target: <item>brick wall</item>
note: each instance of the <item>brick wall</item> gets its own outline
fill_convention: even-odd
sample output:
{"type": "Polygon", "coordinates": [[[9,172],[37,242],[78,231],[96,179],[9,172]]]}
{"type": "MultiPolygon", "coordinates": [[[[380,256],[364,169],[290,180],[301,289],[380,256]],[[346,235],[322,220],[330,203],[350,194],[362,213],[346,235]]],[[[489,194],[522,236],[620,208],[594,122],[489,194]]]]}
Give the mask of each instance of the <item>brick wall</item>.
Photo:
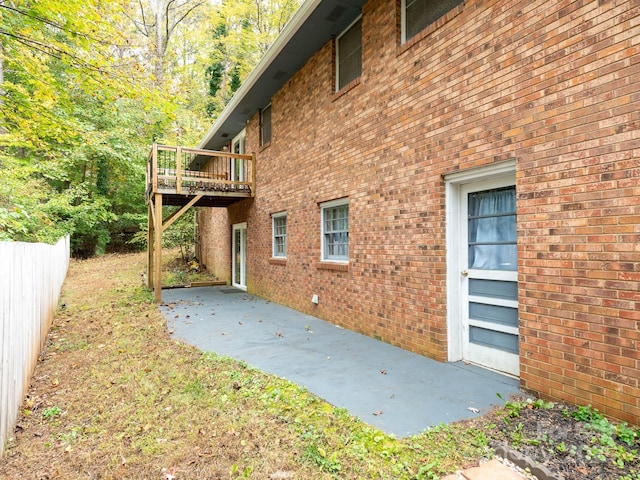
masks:
{"type": "Polygon", "coordinates": [[[247,126],[247,150],[257,152],[257,187],[255,199],[229,208],[229,223],[248,221],[248,283],[250,291],[391,343],[440,360],[447,360],[447,324],[446,201],[443,174],[516,158],[522,385],[544,396],[593,405],[612,416],[636,422],[640,415],[640,292],[640,2],[630,1],[468,0],[407,44],[399,45],[397,2],[372,0],[363,7],[363,72],[360,79],[336,95],[333,91],[333,44],[326,44],[272,99],[272,143],[259,148],[257,114],[247,126]],[[347,268],[333,268],[320,262],[320,202],[349,196],[350,260],[347,268]],[[271,213],[288,211],[288,257],[286,262],[271,260],[271,213]],[[319,305],[311,304],[312,293],[319,295],[319,305]]]}
{"type": "Polygon", "coordinates": [[[199,236],[198,241],[199,249],[196,253],[201,263],[204,264],[209,272],[215,274],[218,279],[229,282],[231,277],[231,230],[228,220],[228,215],[226,209],[218,208],[198,208],[197,215],[198,232],[199,236]]]}

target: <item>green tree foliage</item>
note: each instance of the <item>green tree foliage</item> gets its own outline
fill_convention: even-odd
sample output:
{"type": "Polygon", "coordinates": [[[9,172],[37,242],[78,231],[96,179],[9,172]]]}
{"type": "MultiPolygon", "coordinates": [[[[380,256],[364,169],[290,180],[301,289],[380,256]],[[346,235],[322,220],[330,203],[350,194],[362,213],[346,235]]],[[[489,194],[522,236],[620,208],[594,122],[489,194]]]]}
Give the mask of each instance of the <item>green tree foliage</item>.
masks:
{"type": "Polygon", "coordinates": [[[206,105],[206,115],[214,119],[229,101],[244,79],[266,52],[300,4],[300,0],[223,0],[218,11],[218,17],[210,31],[213,49],[209,61],[209,65],[205,70],[205,76],[208,86],[208,101],[206,105]]]}
{"type": "Polygon", "coordinates": [[[285,24],[298,5],[298,0],[224,0],[220,3],[203,0],[0,0],[0,233],[0,240],[53,241],[65,234],[71,234],[74,255],[88,256],[125,242],[123,233],[134,233],[147,216],[144,198],[146,161],[151,143],[195,145],[285,24]]]}
{"type": "Polygon", "coordinates": [[[147,87],[139,63],[131,56],[119,55],[128,41],[120,35],[115,21],[109,22],[119,12],[113,3],[88,0],[73,2],[38,1],[5,1],[0,4],[0,33],[3,79],[0,106],[0,164],[5,181],[0,196],[0,239],[55,241],[60,235],[72,234],[73,254],[87,256],[104,249],[110,238],[110,224],[118,215],[128,211],[144,211],[144,157],[154,134],[163,131],[170,118],[170,106],[160,95],[147,87]]]}

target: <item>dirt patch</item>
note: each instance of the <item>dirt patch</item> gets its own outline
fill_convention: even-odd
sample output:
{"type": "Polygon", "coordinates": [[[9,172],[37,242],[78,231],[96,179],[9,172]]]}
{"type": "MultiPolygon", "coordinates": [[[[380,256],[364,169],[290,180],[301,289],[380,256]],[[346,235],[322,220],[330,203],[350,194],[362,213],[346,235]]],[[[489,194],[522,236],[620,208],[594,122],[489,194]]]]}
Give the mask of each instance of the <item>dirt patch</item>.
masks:
{"type": "Polygon", "coordinates": [[[504,445],[519,452],[535,463],[543,466],[557,477],[569,480],[594,479],[607,480],[611,479],[640,480],[639,431],[636,427],[612,423],[590,407],[578,407],[539,401],[524,401],[508,403],[506,411],[500,413],[496,420],[500,437],[492,443],[494,447],[504,445]]]}

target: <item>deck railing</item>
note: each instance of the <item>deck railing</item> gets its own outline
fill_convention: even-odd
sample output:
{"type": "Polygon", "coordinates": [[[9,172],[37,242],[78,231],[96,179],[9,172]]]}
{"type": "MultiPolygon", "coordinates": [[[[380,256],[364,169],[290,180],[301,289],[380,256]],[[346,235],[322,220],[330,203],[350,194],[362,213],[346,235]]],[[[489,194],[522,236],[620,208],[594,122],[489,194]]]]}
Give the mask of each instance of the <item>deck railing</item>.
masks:
{"type": "Polygon", "coordinates": [[[167,146],[154,143],[148,158],[147,169],[147,196],[156,193],[169,194],[223,196],[234,195],[253,196],[255,189],[255,155],[237,154],[228,152],[204,150],[174,146],[167,146]]]}

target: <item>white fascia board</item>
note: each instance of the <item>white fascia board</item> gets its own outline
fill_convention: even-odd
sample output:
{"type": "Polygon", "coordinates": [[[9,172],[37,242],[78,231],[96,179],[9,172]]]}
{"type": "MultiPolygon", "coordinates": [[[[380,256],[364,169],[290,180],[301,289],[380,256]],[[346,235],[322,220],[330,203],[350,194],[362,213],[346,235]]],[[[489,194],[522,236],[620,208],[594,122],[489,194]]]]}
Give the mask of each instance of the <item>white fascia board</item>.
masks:
{"type": "Polygon", "coordinates": [[[197,148],[202,149],[211,139],[248,92],[262,76],[267,68],[282,51],[297,32],[306,21],[314,10],[322,3],[322,0],[307,0],[301,5],[288,22],[276,39],[256,66],[247,77],[211,127],[206,135],[200,142],[197,148]]]}

